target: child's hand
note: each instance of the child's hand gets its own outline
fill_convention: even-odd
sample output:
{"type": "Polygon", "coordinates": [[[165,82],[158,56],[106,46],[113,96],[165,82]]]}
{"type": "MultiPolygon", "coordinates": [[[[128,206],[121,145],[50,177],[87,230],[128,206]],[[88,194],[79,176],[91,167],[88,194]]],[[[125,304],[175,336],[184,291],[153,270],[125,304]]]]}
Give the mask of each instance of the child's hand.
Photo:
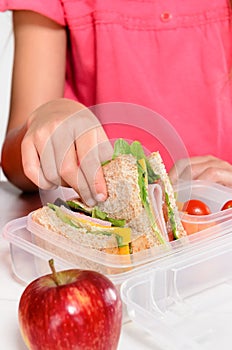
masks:
{"type": "Polygon", "coordinates": [[[34,111],[30,117],[27,126],[27,131],[22,142],[22,159],[24,171],[27,177],[42,189],[50,189],[60,185],[69,186],[76,190],[84,201],[90,205],[94,205],[96,200],[105,200],[107,196],[107,192],[106,185],[101,167],[101,163],[111,158],[113,150],[111,145],[99,121],[93,113],[82,105],[70,100],[62,99],[47,103],[34,111]]]}
{"type": "Polygon", "coordinates": [[[172,168],[169,173],[170,178],[172,183],[175,184],[179,179],[190,180],[190,179],[197,180],[203,180],[216,182],[229,187],[232,187],[232,165],[225,161],[209,155],[210,156],[202,156],[194,157],[187,159],[182,159],[176,162],[176,163],[172,168]]]}

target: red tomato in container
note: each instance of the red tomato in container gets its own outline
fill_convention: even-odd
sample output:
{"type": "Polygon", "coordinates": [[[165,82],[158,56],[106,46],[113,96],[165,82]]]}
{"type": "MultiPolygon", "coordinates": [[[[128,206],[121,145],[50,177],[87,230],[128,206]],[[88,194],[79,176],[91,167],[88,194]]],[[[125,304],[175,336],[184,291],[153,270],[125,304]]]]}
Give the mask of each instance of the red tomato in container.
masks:
{"type": "Polygon", "coordinates": [[[231,208],[232,208],[232,200],[230,200],[225,203],[224,204],[221,209],[221,210],[225,210],[231,208]]]}
{"type": "Polygon", "coordinates": [[[203,202],[199,200],[193,199],[190,200],[185,202],[183,206],[182,211],[185,212],[190,215],[206,215],[211,214],[211,212],[208,206],[203,202]]]}

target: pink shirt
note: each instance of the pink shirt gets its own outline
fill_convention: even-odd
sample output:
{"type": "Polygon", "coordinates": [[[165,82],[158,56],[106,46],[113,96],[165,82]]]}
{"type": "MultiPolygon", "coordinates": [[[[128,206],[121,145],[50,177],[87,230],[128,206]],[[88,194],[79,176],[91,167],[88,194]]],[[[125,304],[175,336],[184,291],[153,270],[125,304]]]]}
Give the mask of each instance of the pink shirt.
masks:
{"type": "MultiPolygon", "coordinates": [[[[135,125],[135,127],[113,125],[105,127],[110,137],[124,137],[130,139],[140,139],[150,151],[158,148],[151,134],[155,133],[174,159],[181,157],[175,137],[168,135],[172,132],[169,123],[160,128],[158,119],[151,117],[151,110],[156,111],[172,125],[184,143],[190,156],[210,154],[232,162],[232,92],[231,88],[232,52],[232,34],[231,11],[226,0],[119,0],[115,1],[103,0],[0,0],[0,10],[15,9],[29,9],[40,13],[67,27],[69,39],[65,96],[79,101],[88,106],[108,102],[126,102],[146,107],[150,110],[136,109],[132,108],[123,121],[123,111],[116,109],[111,115],[111,122],[135,125]]],[[[160,145],[161,153],[166,151],[160,145]]]]}

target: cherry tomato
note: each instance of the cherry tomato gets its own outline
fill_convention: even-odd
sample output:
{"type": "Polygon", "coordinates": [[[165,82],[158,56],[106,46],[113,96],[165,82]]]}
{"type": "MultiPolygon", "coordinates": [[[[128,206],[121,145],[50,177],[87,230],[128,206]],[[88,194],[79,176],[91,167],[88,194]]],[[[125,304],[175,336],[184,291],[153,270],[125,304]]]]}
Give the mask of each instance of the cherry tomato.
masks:
{"type": "Polygon", "coordinates": [[[225,210],[231,208],[232,208],[232,200],[230,200],[225,203],[224,204],[221,209],[221,210],[225,210]]]}
{"type": "Polygon", "coordinates": [[[188,213],[186,214],[195,215],[207,215],[211,213],[211,212],[208,206],[203,202],[199,200],[193,199],[190,200],[184,203],[182,210],[183,211],[188,213]]]}

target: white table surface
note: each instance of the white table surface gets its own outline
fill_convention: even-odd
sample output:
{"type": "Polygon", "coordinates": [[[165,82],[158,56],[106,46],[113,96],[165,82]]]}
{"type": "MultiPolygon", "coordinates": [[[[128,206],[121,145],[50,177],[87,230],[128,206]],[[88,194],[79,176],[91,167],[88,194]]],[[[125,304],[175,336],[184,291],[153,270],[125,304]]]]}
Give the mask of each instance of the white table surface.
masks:
{"type": "MultiPolygon", "coordinates": [[[[11,263],[10,251],[8,242],[0,236],[0,305],[0,331],[1,339],[0,350],[26,350],[26,348],[21,337],[18,325],[18,305],[20,297],[25,287],[15,279],[12,272],[11,263]]],[[[154,343],[151,335],[145,332],[132,322],[125,323],[122,328],[121,335],[118,347],[118,350],[160,350],[154,343]]],[[[11,187],[7,186],[0,189],[0,196],[5,195],[9,188],[10,193],[7,193],[8,199],[7,204],[9,211],[13,203],[9,203],[14,199],[15,193],[11,193],[11,187]]],[[[0,214],[0,229],[1,229],[6,220],[0,214]]],[[[17,213],[9,213],[10,216],[15,217],[17,213]]],[[[2,207],[2,198],[0,198],[1,202],[2,207]]]]}

